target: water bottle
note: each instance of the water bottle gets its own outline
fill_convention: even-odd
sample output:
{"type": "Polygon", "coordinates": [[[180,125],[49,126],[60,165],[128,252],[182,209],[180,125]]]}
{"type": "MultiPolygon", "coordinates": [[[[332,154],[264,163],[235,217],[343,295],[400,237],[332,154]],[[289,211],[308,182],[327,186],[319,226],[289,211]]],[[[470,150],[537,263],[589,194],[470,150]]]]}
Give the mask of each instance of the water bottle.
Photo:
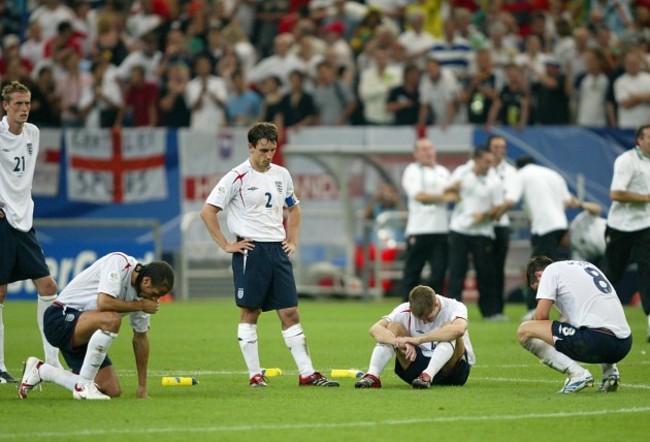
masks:
{"type": "Polygon", "coordinates": [[[334,378],[341,378],[345,377],[350,378],[360,378],[365,374],[361,371],[356,369],[333,369],[331,372],[331,377],[334,378]]]}
{"type": "Polygon", "coordinates": [[[198,380],[194,377],[162,377],[162,386],[190,386],[198,384],[198,380]]]}

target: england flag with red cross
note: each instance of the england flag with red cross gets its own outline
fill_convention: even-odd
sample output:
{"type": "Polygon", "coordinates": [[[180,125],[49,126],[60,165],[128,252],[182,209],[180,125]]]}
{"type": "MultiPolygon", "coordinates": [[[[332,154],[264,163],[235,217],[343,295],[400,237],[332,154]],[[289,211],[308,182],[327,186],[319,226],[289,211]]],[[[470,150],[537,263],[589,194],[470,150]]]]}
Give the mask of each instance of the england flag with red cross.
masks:
{"type": "Polygon", "coordinates": [[[167,181],[165,163],[166,141],[166,129],[83,129],[81,130],[67,130],[66,135],[66,153],[68,161],[67,180],[68,198],[73,201],[107,204],[118,203],[137,203],[163,199],[167,197],[167,181]]]}

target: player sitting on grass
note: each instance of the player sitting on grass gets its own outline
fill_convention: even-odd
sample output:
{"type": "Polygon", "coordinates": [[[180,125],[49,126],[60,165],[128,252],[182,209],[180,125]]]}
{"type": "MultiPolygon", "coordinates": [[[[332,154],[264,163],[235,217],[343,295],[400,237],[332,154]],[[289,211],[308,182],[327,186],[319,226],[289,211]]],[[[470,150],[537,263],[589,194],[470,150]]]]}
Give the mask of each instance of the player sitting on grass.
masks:
{"type": "Polygon", "coordinates": [[[468,332],[468,314],[466,306],[460,302],[436,294],[432,288],[420,285],[413,288],[409,294],[409,302],[402,303],[370,328],[370,334],[377,342],[372,354],[367,374],[355,384],[355,388],[381,388],[380,374],[396,353],[395,373],[403,380],[417,389],[425,389],[433,385],[464,385],[468,378],[471,366],[476,362],[468,332]]]}
{"type": "Polygon", "coordinates": [[[521,324],[516,335],[522,346],[539,358],[548,366],[569,376],[559,393],[573,393],[593,385],[594,379],[590,372],[575,361],[601,364],[603,376],[599,392],[616,391],[621,378],[615,364],[626,356],[631,349],[632,337],[621,303],[612,284],[595,265],[584,261],[563,261],[555,262],[546,256],[537,256],[530,260],[526,268],[528,284],[536,293],[537,305],[532,320],[521,324]],[[564,318],[562,322],[549,319],[553,304],[564,318]]]}
{"type": "Polygon", "coordinates": [[[136,259],[121,253],[111,253],[101,258],[77,276],[65,287],[52,306],[47,309],[44,316],[44,333],[49,342],[59,349],[73,372],[66,371],[31,357],[27,359],[19,390],[19,396],[24,399],[29,391],[42,381],[51,381],[71,391],[74,399],[105,400],[121,395],[120,383],[107,352],[119,331],[123,316],[129,314],[133,332],[133,347],[136,363],[138,383],[136,397],[144,398],[148,397],[146,382],[149,356],[149,342],[147,334],[150,324],[150,315],[158,312],[159,298],[173,290],[174,274],[170,265],[163,261],[155,261],[145,265],[139,264],[136,259]]]}

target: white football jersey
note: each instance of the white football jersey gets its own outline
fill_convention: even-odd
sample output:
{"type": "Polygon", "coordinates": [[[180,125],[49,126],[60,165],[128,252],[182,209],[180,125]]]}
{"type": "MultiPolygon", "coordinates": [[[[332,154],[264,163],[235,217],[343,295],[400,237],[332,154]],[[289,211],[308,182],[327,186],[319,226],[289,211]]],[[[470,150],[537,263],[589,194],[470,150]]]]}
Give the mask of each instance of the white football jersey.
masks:
{"type": "Polygon", "coordinates": [[[283,223],[283,209],[299,203],[294,193],[294,186],[288,170],[283,167],[272,164],[267,172],[263,173],[254,170],[249,160],[247,160],[226,174],[218,183],[207,198],[206,203],[223,209],[226,213],[229,230],[238,236],[260,242],[280,242],[286,239],[286,235],[283,223]]]}
{"type": "Polygon", "coordinates": [[[438,165],[431,167],[424,166],[417,162],[413,162],[406,167],[402,176],[402,186],[408,198],[408,219],[406,229],[406,235],[428,234],[446,234],[449,230],[449,213],[446,202],[431,204],[425,204],[416,200],[415,196],[422,191],[431,194],[442,194],[449,181],[450,173],[445,167],[438,165]]]}
{"type": "Polygon", "coordinates": [[[576,327],[606,328],[612,331],[620,339],[630,337],[631,331],[626,319],[622,305],[612,284],[596,266],[588,262],[582,261],[560,261],[550,264],[542,273],[536,298],[554,301],[555,306],[568,323],[576,327]]]}
{"type": "MultiPolygon", "coordinates": [[[[441,304],[441,310],[432,322],[426,322],[417,318],[411,313],[410,306],[408,302],[403,303],[398,306],[388,315],[382,318],[389,321],[401,324],[408,331],[409,335],[415,337],[425,335],[441,328],[445,323],[450,322],[458,318],[468,321],[468,312],[466,306],[460,302],[440,295],[436,295],[441,304]]],[[[468,330],[463,337],[467,355],[467,360],[470,365],[474,365],[476,361],[468,330]]],[[[424,356],[430,357],[438,342],[429,342],[418,345],[424,356]]]]}
{"type": "MultiPolygon", "coordinates": [[[[122,301],[130,301],[139,300],[136,290],[131,284],[131,277],[137,264],[136,258],[120,253],[111,253],[100,258],[89,267],[75,277],[62,291],[56,300],[65,306],[82,311],[88,311],[97,310],[97,298],[99,293],[104,293],[122,301]]],[[[132,328],[137,332],[145,332],[149,329],[150,315],[143,312],[122,313],[122,317],[129,314],[132,328]]]]}
{"type": "Polygon", "coordinates": [[[34,204],[32,198],[31,192],[36,162],[39,150],[39,129],[33,124],[25,123],[21,135],[10,133],[6,115],[0,122],[0,207],[4,212],[9,223],[15,229],[26,232],[32,228],[34,204]]]}
{"type": "MultiPolygon", "coordinates": [[[[614,165],[614,172],[610,188],[611,191],[627,191],[635,193],[646,194],[650,193],[650,158],[643,155],[639,148],[630,149],[616,158],[614,165]]],[[[650,227],[650,203],[638,203],[613,201],[608,216],[607,224],[614,229],[629,232],[641,230],[650,227]]]]}

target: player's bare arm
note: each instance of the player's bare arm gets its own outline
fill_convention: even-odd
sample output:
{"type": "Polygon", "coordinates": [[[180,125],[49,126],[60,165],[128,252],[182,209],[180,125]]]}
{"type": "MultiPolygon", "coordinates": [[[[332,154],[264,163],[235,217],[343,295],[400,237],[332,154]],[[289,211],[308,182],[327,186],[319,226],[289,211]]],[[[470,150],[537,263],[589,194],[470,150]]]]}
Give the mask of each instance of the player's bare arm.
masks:
{"type": "Polygon", "coordinates": [[[429,342],[451,342],[461,337],[467,331],[468,323],[464,318],[456,318],[454,321],[447,323],[437,330],[421,336],[413,337],[410,336],[397,338],[398,343],[409,343],[414,345],[418,345],[429,342]]]}
{"type": "Polygon", "coordinates": [[[369,332],[372,337],[379,343],[386,344],[394,346],[396,341],[396,337],[394,333],[390,330],[388,328],[389,321],[385,319],[381,319],[370,328],[369,332]]]}
{"type": "Polygon", "coordinates": [[[550,311],[554,304],[553,300],[543,299],[539,299],[533,317],[534,320],[550,320],[550,311]]]}
{"type": "Polygon", "coordinates": [[[252,250],[255,246],[249,239],[244,239],[230,243],[223,234],[217,216],[222,209],[210,204],[205,204],[200,212],[200,216],[212,238],[220,248],[229,253],[246,253],[248,250],[252,250]]]}
{"type": "Polygon", "coordinates": [[[99,311],[107,311],[121,313],[137,312],[141,311],[150,314],[156,314],[160,306],[158,300],[148,299],[142,299],[131,301],[125,301],[117,299],[105,293],[99,293],[97,300],[97,307],[99,311]]]}
{"type": "Polygon", "coordinates": [[[619,190],[613,190],[610,194],[612,201],[622,202],[641,203],[646,203],[650,202],[650,194],[645,194],[627,191],[619,190]]]}
{"type": "Polygon", "coordinates": [[[284,252],[290,255],[296,251],[297,245],[297,240],[299,233],[301,222],[301,210],[299,205],[295,205],[288,208],[287,227],[286,226],[287,236],[282,244],[284,252]]]}
{"type": "Polygon", "coordinates": [[[136,398],[148,398],[147,383],[147,371],[150,348],[147,332],[140,333],[134,331],[133,339],[132,341],[136,365],[138,380],[138,386],[136,392],[136,398]]]}

